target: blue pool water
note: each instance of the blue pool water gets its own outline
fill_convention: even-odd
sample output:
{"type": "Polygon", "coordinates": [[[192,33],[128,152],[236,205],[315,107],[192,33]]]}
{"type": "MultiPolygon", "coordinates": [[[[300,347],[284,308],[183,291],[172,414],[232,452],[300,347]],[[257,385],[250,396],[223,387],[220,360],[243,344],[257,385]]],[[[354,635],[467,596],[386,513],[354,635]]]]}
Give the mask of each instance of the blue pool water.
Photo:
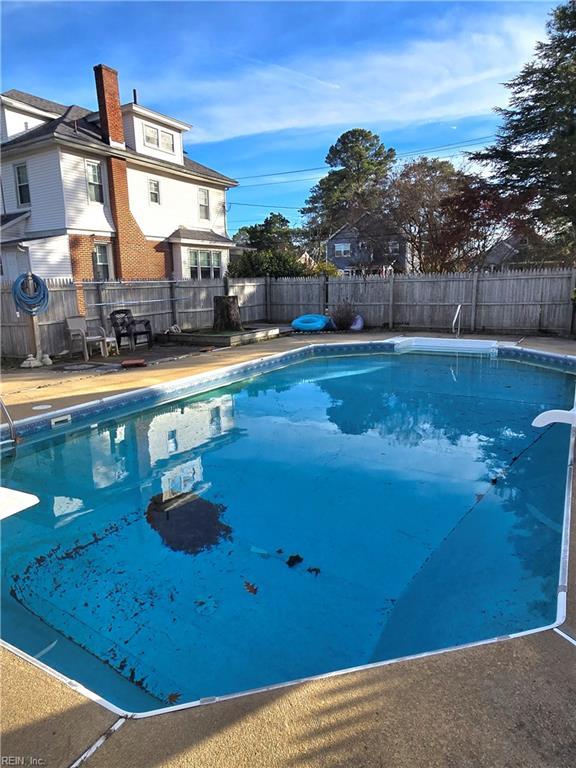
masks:
{"type": "Polygon", "coordinates": [[[574,377],[542,368],[484,357],[432,355],[372,355],[313,359],[228,387],[28,445],[3,466],[3,484],[39,495],[41,505],[2,521],[2,637],[120,706],[136,712],[236,692],[336,670],[536,628],[555,621],[569,433],[564,424],[537,431],[530,422],[541,410],[573,406],[574,377]]]}

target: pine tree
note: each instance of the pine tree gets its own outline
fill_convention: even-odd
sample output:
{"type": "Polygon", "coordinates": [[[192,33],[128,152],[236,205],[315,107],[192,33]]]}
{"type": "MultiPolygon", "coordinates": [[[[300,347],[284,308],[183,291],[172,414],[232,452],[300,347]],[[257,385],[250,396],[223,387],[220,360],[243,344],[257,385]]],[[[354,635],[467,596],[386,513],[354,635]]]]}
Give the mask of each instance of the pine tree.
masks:
{"type": "Polygon", "coordinates": [[[491,163],[497,184],[507,194],[529,196],[538,219],[548,225],[564,227],[569,224],[576,232],[576,0],[571,0],[555,9],[547,26],[548,39],[537,44],[535,56],[507,86],[511,94],[508,108],[495,110],[503,117],[503,123],[497,134],[496,143],[484,151],[472,155],[473,159],[491,163]]]}
{"type": "Polygon", "coordinates": [[[302,212],[307,218],[307,227],[311,235],[321,241],[346,223],[354,223],[362,214],[373,210],[379,200],[378,192],[386,180],[395,159],[395,150],[386,149],[377,135],[365,129],[352,129],[341,135],[333,146],[331,146],[326,157],[326,164],[333,169],[313,187],[302,212]]]}

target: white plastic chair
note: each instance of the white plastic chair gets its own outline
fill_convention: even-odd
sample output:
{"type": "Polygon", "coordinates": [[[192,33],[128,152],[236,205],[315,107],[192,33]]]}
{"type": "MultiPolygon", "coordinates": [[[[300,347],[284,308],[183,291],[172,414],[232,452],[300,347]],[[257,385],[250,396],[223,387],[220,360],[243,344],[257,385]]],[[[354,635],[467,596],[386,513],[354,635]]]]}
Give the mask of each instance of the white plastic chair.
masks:
{"type": "Polygon", "coordinates": [[[90,344],[99,344],[101,353],[103,357],[108,357],[108,346],[109,344],[115,348],[117,354],[119,354],[118,344],[114,335],[108,336],[104,328],[100,326],[94,329],[88,329],[86,318],[82,316],[73,316],[66,319],[66,329],[70,338],[71,346],[74,339],[79,338],[82,344],[84,360],[88,362],[90,355],[90,344]]]}

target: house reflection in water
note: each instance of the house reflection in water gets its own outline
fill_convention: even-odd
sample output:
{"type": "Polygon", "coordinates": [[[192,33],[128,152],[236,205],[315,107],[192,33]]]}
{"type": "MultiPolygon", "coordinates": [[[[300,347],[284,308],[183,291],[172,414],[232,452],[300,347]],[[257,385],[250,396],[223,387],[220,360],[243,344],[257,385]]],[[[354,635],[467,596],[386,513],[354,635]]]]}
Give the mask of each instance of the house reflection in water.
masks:
{"type": "Polygon", "coordinates": [[[56,459],[68,495],[53,496],[53,514],[64,522],[89,509],[96,500],[91,495],[98,491],[98,503],[105,503],[105,498],[112,490],[115,495],[126,492],[138,493],[143,504],[147,504],[152,494],[150,489],[153,484],[166,500],[184,493],[201,493],[208,487],[203,478],[202,454],[207,450],[239,437],[239,432],[234,427],[234,403],[232,395],[222,395],[192,402],[170,404],[136,415],[127,416],[124,420],[104,423],[83,436],[68,435],[56,444],[49,446],[39,471],[48,471],[48,466],[56,459]]]}

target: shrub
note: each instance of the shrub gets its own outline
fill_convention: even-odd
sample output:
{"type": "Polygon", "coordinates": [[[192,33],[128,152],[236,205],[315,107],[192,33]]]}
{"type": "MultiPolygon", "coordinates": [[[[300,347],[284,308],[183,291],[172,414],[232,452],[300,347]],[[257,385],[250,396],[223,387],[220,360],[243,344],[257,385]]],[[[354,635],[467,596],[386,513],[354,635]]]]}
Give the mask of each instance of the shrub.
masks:
{"type": "Polygon", "coordinates": [[[352,303],[348,301],[343,301],[337,305],[331,314],[333,322],[338,330],[349,330],[357,314],[352,303]]]}

